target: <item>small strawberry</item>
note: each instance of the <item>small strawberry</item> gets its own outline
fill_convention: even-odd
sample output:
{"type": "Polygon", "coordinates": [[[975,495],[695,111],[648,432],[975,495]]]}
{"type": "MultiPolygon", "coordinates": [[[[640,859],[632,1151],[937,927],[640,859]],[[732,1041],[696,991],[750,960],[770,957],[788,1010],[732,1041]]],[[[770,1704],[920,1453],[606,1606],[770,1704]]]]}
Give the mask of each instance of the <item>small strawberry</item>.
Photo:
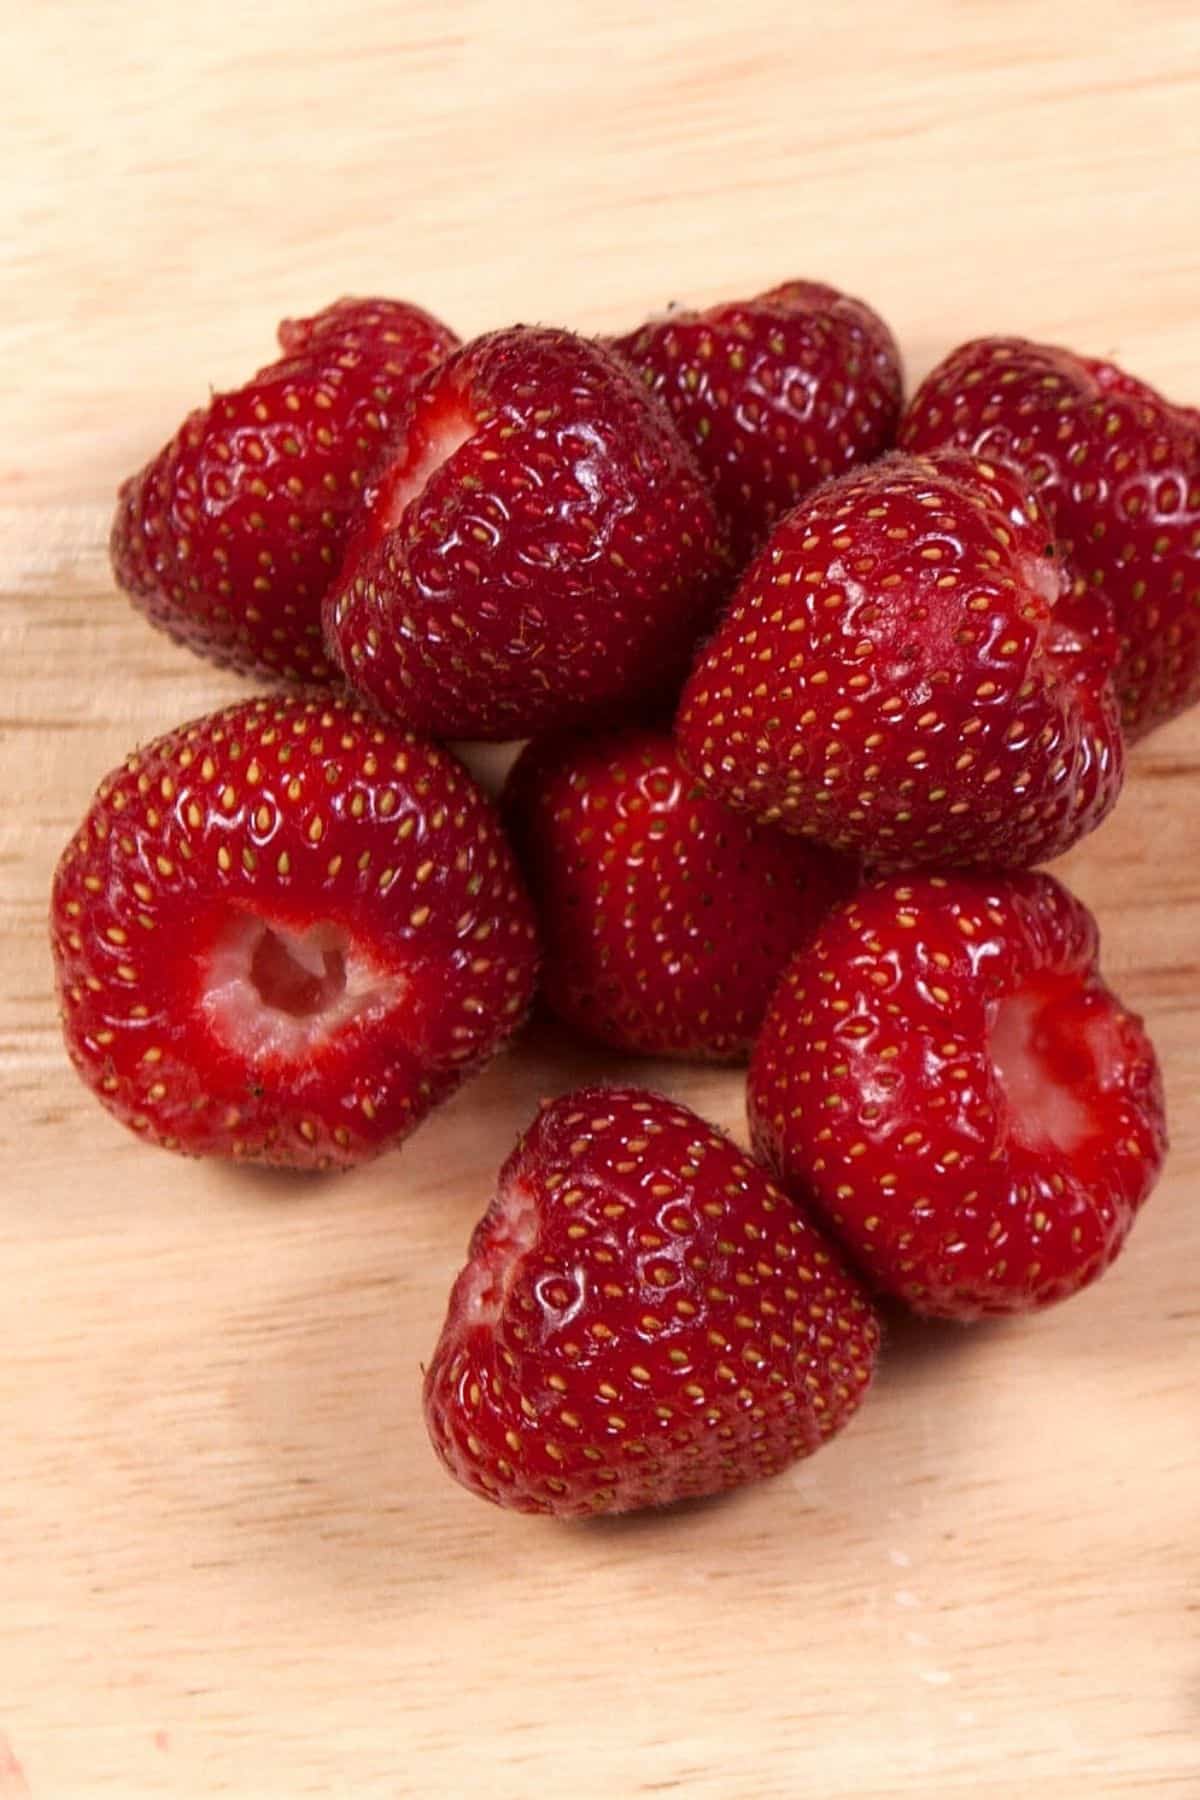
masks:
{"type": "Polygon", "coordinates": [[[236,391],[215,395],[205,408],[192,413],[163,450],[121,488],[110,546],[115,576],[150,620],[178,641],[224,666],[269,677],[311,681],[333,679],[321,639],[320,600],[337,569],[362,488],[387,446],[396,415],[418,377],[439,362],[458,340],[432,316],[409,304],[377,300],[342,300],[309,319],[283,322],[278,333],[285,354],[236,391]]]}
{"type": "Polygon", "coordinates": [[[823,486],[783,521],[750,569],[684,689],[676,730],[685,763],[713,794],[769,823],[888,865],[928,862],[1025,864],[1058,855],[1103,819],[1117,798],[1123,773],[1123,749],[1111,674],[1116,645],[1102,603],[1072,595],[1034,501],[1015,476],[955,450],[918,458],[894,455],[823,486]]]}
{"type": "Polygon", "coordinates": [[[674,694],[696,639],[723,595],[727,565],[713,508],[694,463],[668,418],[617,355],[564,331],[515,327],[468,343],[422,383],[401,426],[396,454],[372,492],[365,517],[326,604],[326,633],[348,682],[376,706],[435,736],[505,739],[578,722],[609,719],[617,711],[674,694]]]}
{"type": "Polygon", "coordinates": [[[1116,367],[1058,348],[1010,338],[986,338],[964,344],[931,373],[914,398],[903,423],[900,441],[912,451],[953,444],[1017,467],[1037,489],[1081,589],[1100,590],[1111,604],[1120,640],[1117,684],[1127,735],[1137,737],[1200,699],[1200,419],[1193,409],[1174,407],[1152,388],[1116,367]]]}
{"type": "Polygon", "coordinates": [[[776,1472],[832,1437],[855,1411],[872,1375],[880,1336],[873,1309],[838,1257],[757,1164],[689,1109],[644,1089],[592,1087],[546,1104],[500,1172],[497,1196],[475,1231],[425,1382],[426,1415],[434,1447],[451,1474],[473,1491],[510,1509],[567,1516],[629,1511],[720,1491],[776,1472]]]}
{"type": "Polygon", "coordinates": [[[132,756],[103,783],[54,876],[51,923],[67,1047],[83,1079],[122,1122],[165,1147],[299,1168],[348,1166],[400,1140],[508,1037],[528,1009],[537,955],[532,912],[494,810],[463,768],[446,753],[330,698],[299,696],[243,702],[172,732],[132,756]]]}
{"type": "Polygon", "coordinates": [[[511,772],[504,798],[505,816],[540,912],[544,955],[542,989],[551,1008],[576,1031],[627,1052],[721,1062],[747,1057],[772,990],[791,956],[808,938],[827,909],[854,886],[854,866],[829,852],[753,825],[703,793],[683,769],[667,732],[633,728],[596,738],[549,736],[527,746],[511,772]]]}
{"type": "Polygon", "coordinates": [[[1024,1311],[1064,1299],[1098,1277],[1114,1259],[1160,1171],[1165,1149],[1163,1098],[1154,1049],[1138,1018],[1126,1011],[1100,978],[1096,923],[1086,909],[1049,875],[964,874],[891,881],[862,891],[834,912],[789,969],[768,1011],[750,1069],[749,1108],[754,1143],[795,1194],[811,1201],[866,1275],[922,1313],[955,1320],[1024,1311]]]}
{"type": "Polygon", "coordinates": [[[902,400],[902,371],[897,344],[883,320],[863,303],[819,282],[790,281],[754,298],[716,305],[704,311],[675,310],[611,342],[640,369],[651,390],[665,402],[694,452],[728,526],[739,566],[759,548],[774,522],[822,480],[875,457],[893,443],[902,400]]]}

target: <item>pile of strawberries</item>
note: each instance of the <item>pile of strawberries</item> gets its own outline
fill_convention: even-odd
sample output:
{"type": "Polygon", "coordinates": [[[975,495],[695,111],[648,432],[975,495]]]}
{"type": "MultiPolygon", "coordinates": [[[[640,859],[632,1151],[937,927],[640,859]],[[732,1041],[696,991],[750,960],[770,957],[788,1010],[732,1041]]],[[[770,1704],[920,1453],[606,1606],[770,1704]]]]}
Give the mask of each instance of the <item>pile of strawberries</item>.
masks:
{"type": "Polygon", "coordinates": [[[750,301],[668,315],[608,343],[546,328],[507,328],[466,344],[413,305],[350,299],[280,329],[282,355],[236,392],[215,395],[121,491],[111,544],[116,578],[155,625],[271,689],[149,743],[102,783],[54,878],[52,925],[67,1045],[78,1071],[120,1121],[163,1147],[303,1169],[345,1168],[397,1143],[519,1029],[535,996],[577,1032],[627,1054],[749,1064],[750,1155],[678,1102],[636,1086],[591,1087],[547,1102],[499,1173],[426,1376],[425,1412],[436,1451],[462,1483],[503,1506],[560,1515],[616,1511],[713,1492],[777,1470],[834,1434],[860,1404],[878,1356],[880,1295],[944,1320],[1013,1313],[1071,1296],[1112,1262],[1160,1171],[1166,1143],[1160,1075],[1148,1036],[1099,977],[1095,921],[1055,878],[1030,871],[1099,826],[1120,795],[1127,743],[1200,698],[1200,420],[1113,366],[1014,338],[966,343],[931,374],[904,411],[897,345],[874,311],[826,286],[794,281],[750,301]],[[496,809],[445,741],[527,739],[496,809]]]}

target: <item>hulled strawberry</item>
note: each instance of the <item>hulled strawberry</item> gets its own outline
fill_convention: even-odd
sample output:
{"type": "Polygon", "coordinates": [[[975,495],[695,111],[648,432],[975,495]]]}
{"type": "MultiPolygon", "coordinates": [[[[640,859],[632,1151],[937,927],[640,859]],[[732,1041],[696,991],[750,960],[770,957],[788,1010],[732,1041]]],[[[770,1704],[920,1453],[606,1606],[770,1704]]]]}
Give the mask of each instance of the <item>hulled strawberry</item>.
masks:
{"type": "Polygon", "coordinates": [[[708,481],[727,525],[739,565],[760,547],[773,523],[822,480],[878,455],[893,443],[901,406],[902,373],[898,346],[885,322],[865,304],[819,282],[790,281],[752,299],[719,304],[702,311],[675,310],[613,341],[669,408],[708,481]]]}
{"type": "Polygon", "coordinates": [[[321,634],[321,598],[339,566],[352,514],[389,440],[397,413],[417,380],[458,343],[453,333],[418,307],[383,299],[347,300],[306,319],[285,321],[278,332],[284,355],[235,391],[215,395],[205,408],[193,412],[163,450],[121,488],[110,544],[115,577],[151,621],[203,656],[243,672],[308,681],[331,679],[321,634]]]}
{"type": "Polygon", "coordinates": [[[1102,602],[1073,593],[1036,502],[1014,473],[952,449],[920,457],[893,455],[823,486],[786,517],[749,570],[683,690],[676,733],[685,763],[711,793],[761,820],[884,864],[1028,864],[1060,854],[1103,819],[1117,798],[1123,774],[1123,746],[1111,679],[1116,643],[1102,602]]]}
{"type": "Polygon", "coordinates": [[[751,1063],[749,1109],[754,1143],[793,1192],[811,1202],[873,1282],[925,1314],[963,1320],[1042,1307],[1070,1296],[1100,1275],[1118,1253],[1161,1168],[1165,1147],[1163,1098],[1154,1051],[1139,1019],[1124,1008],[1099,976],[1096,924],[1086,909],[1049,875],[964,874],[895,880],[863,890],[834,912],[791,966],[772,1002],[751,1063]]]}
{"type": "Polygon", "coordinates": [[[136,753],[105,780],[56,869],[50,919],[67,1047],[81,1076],[122,1123],[168,1148],[302,1168],[350,1165],[398,1141],[494,1051],[521,1021],[532,995],[537,957],[532,911],[494,810],[464,769],[446,753],[337,701],[300,695],[241,703],[176,730],[136,753]]]}
{"type": "Polygon", "coordinates": [[[1111,364],[1078,357],[1067,350],[1013,338],[984,338],[963,345],[931,373],[914,398],[902,427],[902,443],[915,451],[951,443],[1017,467],[1038,490],[1081,589],[1102,593],[1111,605],[1120,640],[1117,680],[1126,733],[1137,737],[1200,699],[1200,420],[1193,409],[1174,407],[1152,388],[1111,364]]]}
{"type": "Polygon", "coordinates": [[[756,826],[706,795],[683,769],[669,733],[648,728],[630,728],[598,737],[551,735],[528,745],[511,772],[504,798],[505,815],[539,911],[544,954],[542,990],[551,1008],[577,1032],[628,1052],[726,1062],[747,1056],[773,987],[793,953],[805,942],[833,902],[853,887],[855,866],[835,854],[756,826]]]}
{"type": "Polygon", "coordinates": [[[518,327],[489,334],[462,348],[421,384],[325,607],[327,637],[348,682],[378,708],[436,736],[503,739],[612,715],[650,701],[672,699],[696,640],[724,592],[727,566],[715,513],[697,469],[668,417],[617,355],[565,331],[518,327]]]}
{"type": "Polygon", "coordinates": [[[713,1493],[773,1473],[819,1447],[845,1424],[869,1385],[879,1343],[872,1306],[833,1250],[748,1155],[685,1107],[643,1089],[593,1087],[546,1104],[500,1172],[496,1197],[475,1232],[425,1381],[426,1416],[435,1449],[451,1474],[475,1493],[515,1510],[571,1516],[625,1511],[713,1493]]]}

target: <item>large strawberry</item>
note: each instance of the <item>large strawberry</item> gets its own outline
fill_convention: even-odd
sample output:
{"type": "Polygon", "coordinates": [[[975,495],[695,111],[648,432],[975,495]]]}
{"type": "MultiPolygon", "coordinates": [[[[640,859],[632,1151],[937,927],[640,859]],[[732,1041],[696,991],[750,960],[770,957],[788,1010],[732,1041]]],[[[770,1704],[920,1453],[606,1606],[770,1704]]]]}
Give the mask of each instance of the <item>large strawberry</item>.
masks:
{"type": "Polygon", "coordinates": [[[581,1034],[633,1053],[729,1062],[747,1056],[773,987],[793,953],[806,941],[831,904],[853,887],[854,866],[832,853],[756,826],[705,794],[685,772],[668,733],[648,728],[629,728],[597,737],[552,735],[529,744],[511,771],[504,798],[505,815],[539,909],[544,953],[543,994],[556,1013],[581,1034]]]}
{"type": "Polygon", "coordinates": [[[67,1046],[82,1077],[122,1123],[169,1148],[303,1168],[350,1165],[401,1139],[509,1036],[530,1004],[537,960],[532,912],[493,808],[463,768],[445,752],[333,699],[300,696],[244,702],[180,728],[136,753],[106,779],[57,867],[52,898],[52,932],[67,1046]]]}
{"type": "Polygon", "coordinates": [[[641,371],[652,391],[665,402],[694,452],[727,523],[739,564],[760,547],[772,524],[819,482],[880,454],[893,443],[902,400],[902,371],[897,344],[884,321],[862,302],[824,284],[792,280],[754,298],[718,304],[702,311],[676,309],[612,341],[641,371]]]}
{"type": "Polygon", "coordinates": [[[872,1307],[837,1255],[758,1165],[689,1109],[644,1089],[590,1087],[545,1106],[500,1172],[496,1198],[476,1230],[425,1380],[426,1414],[434,1447],[452,1475],[481,1496],[519,1511],[571,1515],[619,1512],[709,1494],[773,1473],[832,1438],[857,1408],[872,1374],[880,1335],[872,1307]]]}
{"type": "Polygon", "coordinates": [[[923,457],[894,455],[826,484],[786,517],[749,570],[684,689],[676,729],[685,763],[712,793],[763,821],[882,863],[1032,863],[1061,853],[1104,818],[1118,796],[1124,753],[1111,678],[1116,643],[1102,602],[1073,594],[1034,499],[1013,473],[950,449],[923,457]]]}
{"type": "Polygon", "coordinates": [[[1016,338],[984,338],[962,345],[930,374],[914,398],[902,426],[901,442],[915,451],[952,443],[1019,468],[1040,493],[1080,588],[1103,593],[1111,605],[1121,642],[1117,681],[1127,735],[1137,737],[1200,699],[1200,419],[1194,410],[1173,406],[1152,388],[1111,364],[1078,357],[1069,351],[1016,338]]]}
{"type": "Polygon", "coordinates": [[[617,354],[564,331],[515,327],[468,343],[420,385],[326,606],[327,637],[348,681],[378,708],[436,736],[507,739],[577,722],[607,721],[617,712],[673,697],[693,646],[723,594],[727,564],[713,506],[692,459],[667,416],[617,354]]]}
{"type": "Polygon", "coordinates": [[[352,515],[416,380],[445,356],[458,340],[446,327],[416,306],[382,299],[346,299],[307,319],[285,321],[278,331],[284,355],[235,391],[214,395],[206,407],[192,413],[159,454],[121,488],[110,544],[115,577],[154,624],[208,658],[241,671],[308,681],[332,678],[321,637],[320,601],[340,562],[352,515]]]}
{"type": "Polygon", "coordinates": [[[863,890],[834,912],[792,964],[768,1011],[750,1069],[749,1106],[754,1143],[796,1195],[812,1203],[872,1281],[923,1313],[961,1320],[1045,1306],[1075,1293],[1111,1264],[1159,1173],[1165,1149],[1163,1098],[1154,1050],[1138,1018],[1124,1008],[1099,976],[1096,924],[1086,909],[1049,875],[962,874],[896,880],[863,890]]]}

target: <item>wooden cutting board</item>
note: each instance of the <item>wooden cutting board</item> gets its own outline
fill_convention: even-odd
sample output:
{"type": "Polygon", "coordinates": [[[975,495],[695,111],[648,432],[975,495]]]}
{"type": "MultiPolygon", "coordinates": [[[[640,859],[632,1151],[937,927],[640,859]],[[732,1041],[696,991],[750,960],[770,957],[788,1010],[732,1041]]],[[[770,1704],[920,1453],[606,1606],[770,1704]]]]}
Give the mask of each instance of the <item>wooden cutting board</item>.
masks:
{"type": "MultiPolygon", "coordinates": [[[[0,836],[4,1353],[0,1366],[0,1797],[301,1795],[603,1799],[672,1792],[712,1800],[999,1800],[1200,1794],[1200,1435],[1198,1428],[1200,714],[1160,732],[1139,752],[1120,812],[1062,871],[1101,917],[1111,979],[1149,1019],[1166,1063],[1175,1138],[1170,1170],[1112,1278],[1071,1306],[1028,1323],[966,1332],[895,1328],[874,1398],[847,1436],[787,1478],[687,1514],[571,1528],[492,1512],[447,1482],[425,1444],[417,1389],[447,1288],[498,1162],[539,1097],[622,1066],[543,1033],[497,1064],[395,1156],[350,1179],[308,1183],[180,1162],[130,1141],[78,1086],[62,1055],[52,1005],[43,911],[51,864],[98,778],[131,745],[241,689],[151,634],[113,591],[103,550],[113,487],[204,393],[267,359],[275,319],[348,291],[410,294],[470,331],[522,317],[611,329],[673,298],[734,296],[797,273],[826,276],[870,297],[899,330],[914,377],[963,336],[1000,328],[1069,341],[1200,399],[1200,18],[1193,3],[808,4],[518,0],[165,5],[39,0],[5,16],[0,582],[5,680],[0,836]]],[[[741,1131],[740,1078],[655,1065],[637,1072],[741,1131]]]]}

